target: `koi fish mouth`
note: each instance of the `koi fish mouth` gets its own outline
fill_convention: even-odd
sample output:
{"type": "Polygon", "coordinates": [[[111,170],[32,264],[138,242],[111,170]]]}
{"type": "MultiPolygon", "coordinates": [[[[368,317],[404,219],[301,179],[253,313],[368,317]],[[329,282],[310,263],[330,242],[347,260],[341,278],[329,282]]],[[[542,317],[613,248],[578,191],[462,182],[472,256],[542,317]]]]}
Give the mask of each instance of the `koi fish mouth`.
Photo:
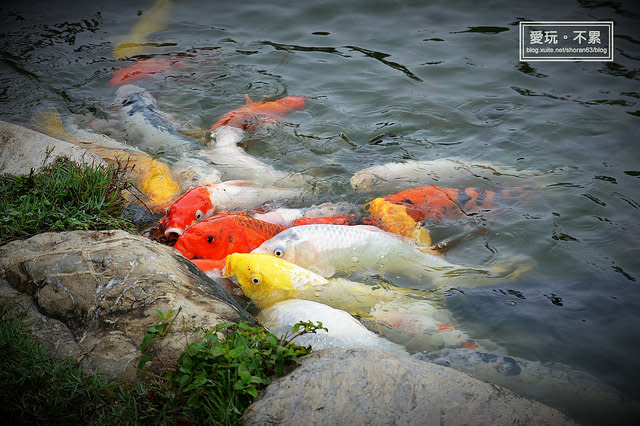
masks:
{"type": "Polygon", "coordinates": [[[176,239],[182,235],[184,231],[183,229],[173,227],[165,229],[164,234],[166,238],[171,239],[176,239]]]}

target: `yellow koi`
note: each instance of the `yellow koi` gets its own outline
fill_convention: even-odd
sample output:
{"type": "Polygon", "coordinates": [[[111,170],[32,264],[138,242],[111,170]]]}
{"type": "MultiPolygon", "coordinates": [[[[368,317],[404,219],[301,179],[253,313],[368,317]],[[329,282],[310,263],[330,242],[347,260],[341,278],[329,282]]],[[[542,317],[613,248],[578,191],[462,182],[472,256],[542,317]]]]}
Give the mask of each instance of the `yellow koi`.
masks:
{"type": "Polygon", "coordinates": [[[61,118],[58,112],[54,110],[41,110],[34,117],[33,121],[38,128],[50,136],[73,143],[101,157],[110,164],[122,165],[128,162],[134,166],[131,171],[132,180],[146,198],[145,203],[152,211],[165,211],[180,194],[181,189],[167,165],[152,158],[143,152],[110,139],[102,135],[92,135],[109,144],[109,146],[91,141],[82,140],[68,133],[65,129],[61,118]]]}
{"type": "Polygon", "coordinates": [[[165,29],[167,25],[172,4],[171,0],[158,0],[149,10],[145,12],[136,24],[132,28],[128,35],[115,47],[113,53],[115,58],[120,59],[145,52],[145,47],[149,45],[147,38],[152,33],[165,29]]]}

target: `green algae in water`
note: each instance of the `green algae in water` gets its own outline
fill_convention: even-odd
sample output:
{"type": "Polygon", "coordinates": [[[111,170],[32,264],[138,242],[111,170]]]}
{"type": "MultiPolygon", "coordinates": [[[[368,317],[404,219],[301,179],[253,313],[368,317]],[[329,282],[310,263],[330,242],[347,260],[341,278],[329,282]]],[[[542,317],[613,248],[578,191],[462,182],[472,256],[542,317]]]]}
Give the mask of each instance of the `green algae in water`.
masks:
{"type": "Polygon", "coordinates": [[[127,167],[82,165],[74,162],[66,157],[59,157],[36,172],[32,170],[29,175],[11,175],[5,174],[0,176],[0,244],[16,239],[30,236],[39,232],[54,231],[79,230],[123,229],[134,233],[135,227],[130,220],[121,217],[125,202],[122,192],[128,187],[127,179],[128,171],[127,167]]]}

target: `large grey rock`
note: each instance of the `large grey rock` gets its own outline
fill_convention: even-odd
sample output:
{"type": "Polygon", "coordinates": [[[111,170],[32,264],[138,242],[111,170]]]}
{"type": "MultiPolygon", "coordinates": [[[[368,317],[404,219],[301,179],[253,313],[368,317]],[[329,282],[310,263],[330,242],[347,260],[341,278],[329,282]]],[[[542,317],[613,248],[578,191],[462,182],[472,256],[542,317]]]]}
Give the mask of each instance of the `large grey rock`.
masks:
{"type": "Polygon", "coordinates": [[[105,164],[102,159],[78,146],[46,135],[21,126],[2,121],[0,121],[0,173],[15,174],[29,174],[31,169],[37,170],[42,167],[46,159],[47,163],[60,156],[67,156],[74,161],[90,164],[105,164]],[[51,155],[47,158],[47,152],[52,149],[51,155]]]}
{"type": "Polygon", "coordinates": [[[56,356],[71,356],[80,361],[90,371],[99,371],[111,377],[133,378],[141,353],[139,349],[148,327],[160,322],[156,310],[180,312],[167,337],[163,339],[149,368],[154,369],[171,368],[185,347],[187,335],[192,342],[199,328],[212,329],[217,323],[249,319],[226,289],[218,285],[172,248],[123,231],[74,231],[58,233],[43,233],[22,241],[14,241],[0,247],[0,278],[7,280],[0,288],[0,295],[14,299],[16,309],[26,313],[26,322],[38,337],[47,342],[56,356]]]}
{"type": "Polygon", "coordinates": [[[273,382],[245,413],[243,420],[248,424],[293,424],[408,425],[566,425],[574,423],[558,411],[542,404],[521,397],[501,387],[488,384],[452,369],[405,356],[367,349],[331,349],[313,353],[302,360],[302,365],[288,375],[273,382]]]}

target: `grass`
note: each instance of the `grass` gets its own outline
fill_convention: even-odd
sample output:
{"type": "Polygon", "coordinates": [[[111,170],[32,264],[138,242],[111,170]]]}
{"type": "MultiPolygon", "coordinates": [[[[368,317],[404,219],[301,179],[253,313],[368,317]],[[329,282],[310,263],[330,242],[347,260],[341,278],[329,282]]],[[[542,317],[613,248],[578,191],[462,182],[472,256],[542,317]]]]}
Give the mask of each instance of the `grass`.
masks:
{"type": "MultiPolygon", "coordinates": [[[[56,361],[47,356],[46,348],[25,331],[22,317],[12,314],[9,300],[0,300],[0,410],[0,415],[10,424],[93,424],[97,425],[126,424],[197,424],[238,425],[243,412],[273,377],[282,375],[297,364],[298,358],[312,350],[290,343],[297,335],[312,332],[321,328],[322,324],[300,323],[290,338],[278,338],[262,328],[242,323],[220,325],[213,330],[205,330],[203,337],[187,345],[174,370],[164,375],[140,374],[135,382],[109,381],[98,374],[85,374],[80,367],[70,360],[56,361]]],[[[143,352],[148,353],[153,344],[162,339],[174,315],[170,312],[161,316],[160,323],[149,328],[147,338],[143,342],[143,352]]],[[[144,360],[139,366],[139,372],[144,373],[144,360]]]]}
{"type": "Polygon", "coordinates": [[[5,174],[0,176],[0,245],[15,239],[23,238],[45,231],[120,229],[135,232],[135,227],[131,221],[121,216],[124,205],[122,191],[128,187],[127,179],[129,171],[126,166],[98,166],[78,164],[65,157],[59,157],[37,172],[32,171],[29,175],[9,175],[5,174]]]}

